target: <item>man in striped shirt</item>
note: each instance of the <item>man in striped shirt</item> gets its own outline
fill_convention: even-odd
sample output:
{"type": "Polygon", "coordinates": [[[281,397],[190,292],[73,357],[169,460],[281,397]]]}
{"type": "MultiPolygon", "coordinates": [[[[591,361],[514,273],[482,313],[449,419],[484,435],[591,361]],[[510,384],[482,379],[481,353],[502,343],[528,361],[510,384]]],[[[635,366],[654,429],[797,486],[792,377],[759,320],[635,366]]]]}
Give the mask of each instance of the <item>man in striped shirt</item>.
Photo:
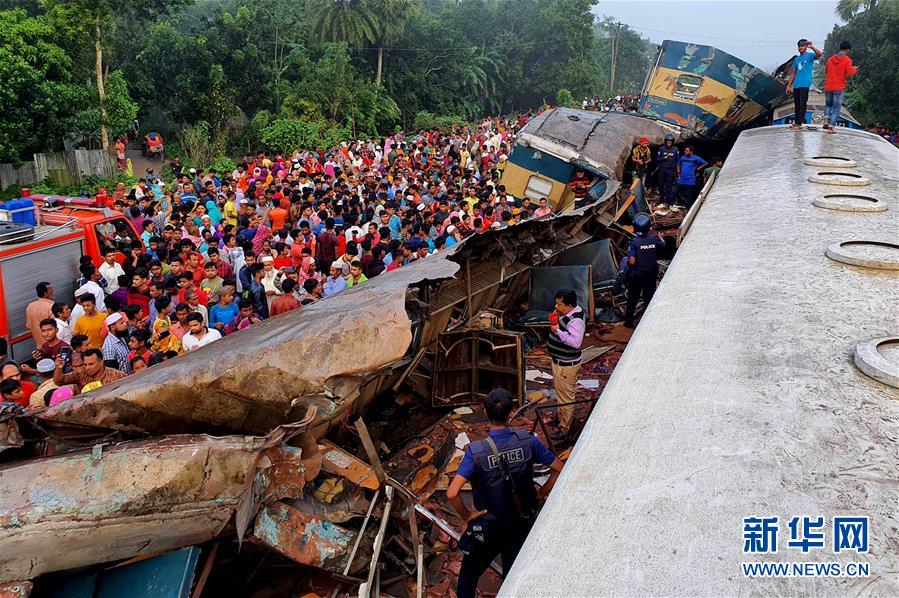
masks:
{"type": "Polygon", "coordinates": [[[568,436],[574,417],[574,406],[570,404],[575,401],[575,391],[581,359],[581,348],[586,328],[585,315],[582,308],[578,306],[575,291],[568,289],[564,289],[557,292],[555,299],[555,311],[550,314],[550,333],[547,346],[548,352],[552,360],[552,370],[553,382],[556,394],[556,401],[560,424],[560,431],[552,437],[554,441],[564,440],[568,436]]]}

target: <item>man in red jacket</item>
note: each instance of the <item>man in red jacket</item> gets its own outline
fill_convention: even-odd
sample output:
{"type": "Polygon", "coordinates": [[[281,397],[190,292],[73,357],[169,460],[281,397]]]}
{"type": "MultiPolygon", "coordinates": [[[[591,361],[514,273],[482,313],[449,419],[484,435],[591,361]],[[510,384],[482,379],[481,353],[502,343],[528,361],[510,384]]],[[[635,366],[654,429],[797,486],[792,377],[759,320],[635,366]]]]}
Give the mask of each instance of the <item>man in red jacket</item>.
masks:
{"type": "Polygon", "coordinates": [[[847,84],[846,77],[853,76],[857,73],[857,67],[853,65],[850,55],[851,46],[848,41],[841,41],[839,52],[828,59],[825,66],[825,80],[824,84],[825,100],[825,115],[823,127],[829,133],[835,133],[834,127],[839,118],[847,84]]]}

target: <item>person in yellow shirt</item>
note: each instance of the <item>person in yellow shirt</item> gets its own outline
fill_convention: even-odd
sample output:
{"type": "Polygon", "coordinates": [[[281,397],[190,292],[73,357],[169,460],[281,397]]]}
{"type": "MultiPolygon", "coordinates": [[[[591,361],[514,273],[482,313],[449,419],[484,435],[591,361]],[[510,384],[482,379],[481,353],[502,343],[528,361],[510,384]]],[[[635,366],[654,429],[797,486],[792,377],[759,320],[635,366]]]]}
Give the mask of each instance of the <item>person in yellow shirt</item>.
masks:
{"type": "Polygon", "coordinates": [[[108,313],[96,311],[96,300],[93,295],[88,294],[81,297],[81,305],[85,313],[76,320],[73,333],[85,335],[88,339],[89,345],[94,348],[100,349],[104,341],[103,326],[108,313]]]}
{"type": "Polygon", "coordinates": [[[238,222],[238,212],[235,200],[235,196],[234,192],[228,192],[223,209],[223,213],[226,223],[237,226],[238,222]]]}
{"type": "Polygon", "coordinates": [[[181,354],[182,350],[181,342],[178,337],[171,329],[172,324],[170,316],[173,310],[169,296],[164,295],[155,300],[155,306],[158,313],[153,325],[153,330],[151,338],[151,350],[165,353],[171,351],[181,354]]]}

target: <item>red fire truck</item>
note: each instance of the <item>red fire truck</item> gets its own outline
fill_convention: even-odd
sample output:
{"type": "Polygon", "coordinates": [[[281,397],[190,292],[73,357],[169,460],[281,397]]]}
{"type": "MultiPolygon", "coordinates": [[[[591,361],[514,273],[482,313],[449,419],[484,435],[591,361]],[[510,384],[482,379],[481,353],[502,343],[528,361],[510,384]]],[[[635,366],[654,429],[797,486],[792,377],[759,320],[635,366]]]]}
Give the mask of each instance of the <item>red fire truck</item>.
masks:
{"type": "Polygon", "coordinates": [[[34,345],[30,332],[25,325],[25,311],[28,304],[36,299],[36,285],[40,282],[51,282],[55,290],[54,300],[74,305],[74,283],[80,275],[78,268],[81,256],[90,256],[97,267],[101,264],[101,248],[106,247],[118,251],[117,259],[122,263],[133,241],[140,241],[140,236],[130,221],[121,213],[103,206],[103,199],[37,195],[30,195],[23,189],[23,200],[0,205],[0,337],[5,337],[9,345],[9,357],[18,361],[30,358],[34,345]],[[33,206],[22,207],[23,203],[32,204],[33,206]]]}

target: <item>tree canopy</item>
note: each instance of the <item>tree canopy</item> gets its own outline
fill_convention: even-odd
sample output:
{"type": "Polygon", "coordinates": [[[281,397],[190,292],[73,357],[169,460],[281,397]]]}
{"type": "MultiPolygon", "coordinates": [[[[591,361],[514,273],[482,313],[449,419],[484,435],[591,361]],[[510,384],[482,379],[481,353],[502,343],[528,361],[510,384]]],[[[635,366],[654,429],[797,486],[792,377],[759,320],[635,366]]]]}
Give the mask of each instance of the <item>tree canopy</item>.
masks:
{"type": "Polygon", "coordinates": [[[856,118],[868,126],[880,123],[895,126],[899,121],[899,86],[896,82],[899,77],[899,2],[893,1],[884,2],[852,0],[844,0],[838,4],[838,13],[846,18],[846,25],[837,25],[826,39],[824,49],[825,57],[838,52],[840,43],[845,40],[850,42],[852,60],[858,67],[858,74],[850,79],[845,103],[856,118]]]}

